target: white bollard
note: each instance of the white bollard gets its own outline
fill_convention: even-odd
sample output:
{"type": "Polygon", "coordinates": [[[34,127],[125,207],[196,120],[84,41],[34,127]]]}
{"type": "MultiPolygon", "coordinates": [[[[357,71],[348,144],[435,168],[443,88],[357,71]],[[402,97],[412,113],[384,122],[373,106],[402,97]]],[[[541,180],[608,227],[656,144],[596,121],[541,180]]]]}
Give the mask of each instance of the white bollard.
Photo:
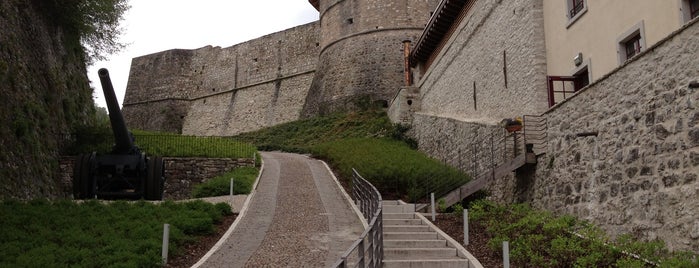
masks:
{"type": "Polygon", "coordinates": [[[163,266],[165,266],[167,264],[169,243],[169,229],[170,225],[168,224],[164,224],[163,236],[162,255],[163,266]]]}
{"type": "Polygon", "coordinates": [[[464,229],[464,245],[468,246],[469,244],[469,237],[468,218],[468,210],[466,209],[463,210],[464,229]]]}
{"type": "Polygon", "coordinates": [[[436,215],[435,200],[434,193],[431,193],[431,207],[432,221],[434,222],[436,219],[436,215]]]}
{"type": "Polygon", "coordinates": [[[508,241],[504,241],[503,244],[503,262],[504,268],[508,268],[510,267],[509,254],[509,243],[508,241]]]}
{"type": "Polygon", "coordinates": [[[233,199],[233,178],[231,178],[231,192],[230,190],[231,195],[231,199],[233,199]]]}

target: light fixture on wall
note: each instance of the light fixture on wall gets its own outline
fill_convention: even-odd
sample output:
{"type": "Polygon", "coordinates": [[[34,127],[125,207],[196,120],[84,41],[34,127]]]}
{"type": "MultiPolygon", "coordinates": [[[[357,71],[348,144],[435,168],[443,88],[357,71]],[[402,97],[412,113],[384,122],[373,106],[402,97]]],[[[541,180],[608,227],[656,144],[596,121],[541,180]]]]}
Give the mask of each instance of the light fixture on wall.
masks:
{"type": "Polygon", "coordinates": [[[582,53],[578,53],[574,58],[574,63],[576,67],[581,65],[583,60],[583,56],[582,53]]]}

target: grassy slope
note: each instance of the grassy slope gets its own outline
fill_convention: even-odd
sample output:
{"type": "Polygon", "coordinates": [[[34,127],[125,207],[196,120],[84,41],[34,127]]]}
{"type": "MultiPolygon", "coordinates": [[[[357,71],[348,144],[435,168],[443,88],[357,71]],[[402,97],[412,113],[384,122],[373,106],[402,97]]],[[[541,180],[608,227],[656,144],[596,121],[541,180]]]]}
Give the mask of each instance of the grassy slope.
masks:
{"type": "Polygon", "coordinates": [[[445,165],[412,148],[415,142],[405,136],[406,128],[392,124],[384,112],[372,110],[347,114],[337,114],[293,122],[237,136],[235,138],[253,143],[263,150],[281,150],[291,152],[312,153],[315,157],[328,160],[344,181],[350,179],[352,167],[357,169],[361,175],[374,184],[383,194],[393,197],[398,197],[413,201],[431,192],[444,193],[468,181],[469,177],[453,168],[445,165]]]}

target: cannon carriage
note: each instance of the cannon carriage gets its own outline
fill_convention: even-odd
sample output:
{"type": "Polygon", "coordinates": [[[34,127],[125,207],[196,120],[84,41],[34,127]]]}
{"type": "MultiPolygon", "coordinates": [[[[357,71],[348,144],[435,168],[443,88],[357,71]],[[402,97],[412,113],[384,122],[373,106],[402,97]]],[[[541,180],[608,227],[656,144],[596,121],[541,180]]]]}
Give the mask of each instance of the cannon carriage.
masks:
{"type": "Polygon", "coordinates": [[[134,199],[161,200],[163,196],[164,180],[164,163],[161,157],[153,156],[147,157],[134,143],[133,135],[129,132],[120,109],[109,74],[108,70],[103,68],[98,71],[99,77],[103,90],[108,108],[111,127],[114,135],[115,143],[110,154],[102,154],[92,153],[79,155],[75,160],[73,179],[73,193],[75,199],[134,199]]]}

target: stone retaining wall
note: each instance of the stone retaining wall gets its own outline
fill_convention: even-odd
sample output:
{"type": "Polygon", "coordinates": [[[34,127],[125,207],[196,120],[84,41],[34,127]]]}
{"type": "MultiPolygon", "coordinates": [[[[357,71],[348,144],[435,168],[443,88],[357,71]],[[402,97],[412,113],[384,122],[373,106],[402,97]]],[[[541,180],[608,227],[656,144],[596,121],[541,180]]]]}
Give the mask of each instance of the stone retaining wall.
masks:
{"type": "Polygon", "coordinates": [[[699,250],[699,207],[697,203],[699,195],[699,88],[688,85],[699,80],[699,23],[694,22],[631,61],[545,113],[548,121],[548,151],[539,161],[534,179],[529,186],[534,207],[571,214],[591,221],[613,234],[630,233],[645,239],[661,238],[673,249],[699,250]],[[597,132],[596,136],[578,137],[581,132],[597,132]]]}
{"type": "MultiPolygon", "coordinates": [[[[165,180],[164,200],[179,200],[191,198],[191,193],[193,186],[201,183],[237,167],[250,166],[254,164],[252,159],[209,158],[182,158],[164,157],[165,167],[165,180]]],[[[60,162],[61,176],[61,184],[64,191],[62,197],[67,198],[72,198],[72,180],[74,161],[74,157],[62,157],[60,162]]]]}

